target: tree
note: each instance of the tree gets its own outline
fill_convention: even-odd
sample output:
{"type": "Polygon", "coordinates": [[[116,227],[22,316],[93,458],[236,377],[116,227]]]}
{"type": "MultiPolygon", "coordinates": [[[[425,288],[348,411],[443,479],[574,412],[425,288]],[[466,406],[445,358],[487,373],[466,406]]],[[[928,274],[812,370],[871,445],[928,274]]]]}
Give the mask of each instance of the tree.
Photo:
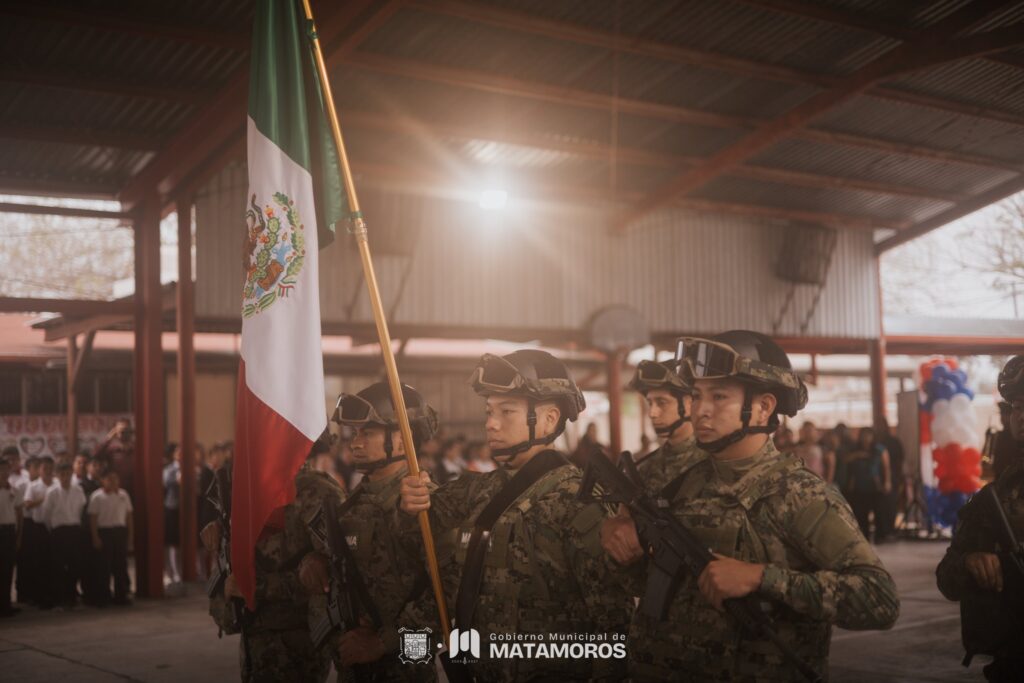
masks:
{"type": "Polygon", "coordinates": [[[130,229],[117,226],[117,221],[20,214],[0,214],[0,238],[4,245],[0,252],[0,296],[107,299],[113,297],[113,285],[118,280],[131,277],[134,263],[133,236],[130,229]]]}
{"type": "Polygon", "coordinates": [[[1005,293],[1013,300],[1015,317],[1019,317],[1017,294],[1024,294],[1024,194],[1018,194],[1000,202],[987,220],[979,227],[973,226],[962,231],[959,236],[961,246],[958,261],[962,267],[992,276],[992,286],[1005,293]]]}

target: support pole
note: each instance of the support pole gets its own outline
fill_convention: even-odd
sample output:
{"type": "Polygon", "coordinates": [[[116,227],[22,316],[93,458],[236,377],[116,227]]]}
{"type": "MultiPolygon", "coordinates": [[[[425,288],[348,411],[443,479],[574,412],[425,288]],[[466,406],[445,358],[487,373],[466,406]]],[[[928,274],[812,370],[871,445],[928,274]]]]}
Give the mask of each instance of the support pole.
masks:
{"type": "Polygon", "coordinates": [[[180,528],[182,575],[184,581],[195,581],[197,577],[197,506],[196,473],[197,469],[195,411],[194,297],[194,290],[192,280],[192,243],[191,224],[192,202],[189,198],[177,201],[178,235],[178,262],[177,309],[179,398],[181,466],[180,528]]]}
{"type": "Polygon", "coordinates": [[[145,422],[144,398],[145,350],[145,307],[143,297],[143,285],[145,278],[145,253],[144,224],[141,216],[137,216],[133,222],[134,252],[134,295],[133,334],[134,338],[132,392],[133,421],[135,440],[132,453],[131,481],[122,481],[121,485],[131,496],[133,501],[134,551],[136,578],[136,595],[143,596],[148,594],[147,567],[148,556],[146,552],[148,519],[144,484],[145,462],[145,449],[141,439],[143,426],[145,422]]]}
{"type": "Polygon", "coordinates": [[[621,427],[622,423],[622,392],[621,367],[625,354],[621,349],[606,354],[606,365],[607,387],[609,402],[610,449],[614,457],[618,456],[622,449],[621,427]]]}
{"type": "Polygon", "coordinates": [[[67,428],[66,435],[66,451],[73,463],[78,451],[78,411],[76,397],[76,384],[75,369],[78,356],[77,341],[77,335],[69,335],[67,339],[66,401],[67,428]]]}
{"type": "Polygon", "coordinates": [[[872,408],[873,425],[877,434],[882,437],[887,433],[883,431],[883,422],[885,418],[886,396],[885,342],[884,338],[869,341],[872,408]]]}
{"type": "Polygon", "coordinates": [[[144,597],[161,597],[163,593],[163,545],[164,541],[162,472],[165,441],[164,405],[165,401],[162,350],[162,302],[160,278],[160,205],[157,194],[153,191],[144,200],[135,235],[141,244],[136,254],[141,258],[141,291],[137,290],[136,298],[141,301],[142,319],[141,380],[138,385],[141,392],[136,398],[136,415],[140,417],[137,426],[135,487],[135,509],[145,509],[144,524],[136,523],[135,546],[137,592],[144,597]]]}
{"type": "MultiPolygon", "coordinates": [[[[418,476],[419,470],[412,433],[399,378],[386,318],[369,248],[366,223],[361,212],[352,174],[335,107],[328,74],[314,25],[311,35],[314,54],[324,96],[326,112],[330,122],[347,194],[348,205],[352,218],[351,232],[355,238],[359,249],[364,276],[377,330],[393,404],[397,415],[410,476],[418,476]]],[[[418,518],[429,573],[438,607],[442,635],[446,642],[451,629],[443,585],[441,581],[436,551],[427,511],[420,511],[418,518]]],[[[312,25],[313,17],[309,0],[303,0],[306,17],[312,25]]]]}

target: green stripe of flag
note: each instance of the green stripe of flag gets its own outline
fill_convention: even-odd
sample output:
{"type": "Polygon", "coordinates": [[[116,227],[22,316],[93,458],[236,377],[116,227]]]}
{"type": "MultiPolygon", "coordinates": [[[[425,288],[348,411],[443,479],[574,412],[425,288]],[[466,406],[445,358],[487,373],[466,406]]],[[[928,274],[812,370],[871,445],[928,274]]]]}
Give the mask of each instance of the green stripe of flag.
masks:
{"type": "Polygon", "coordinates": [[[310,26],[297,0],[258,0],[255,13],[251,56],[248,113],[261,133],[275,143],[287,156],[310,172],[313,178],[319,245],[322,249],[333,240],[335,223],[348,216],[347,199],[329,121],[325,112],[323,92],[313,56],[310,26]]]}

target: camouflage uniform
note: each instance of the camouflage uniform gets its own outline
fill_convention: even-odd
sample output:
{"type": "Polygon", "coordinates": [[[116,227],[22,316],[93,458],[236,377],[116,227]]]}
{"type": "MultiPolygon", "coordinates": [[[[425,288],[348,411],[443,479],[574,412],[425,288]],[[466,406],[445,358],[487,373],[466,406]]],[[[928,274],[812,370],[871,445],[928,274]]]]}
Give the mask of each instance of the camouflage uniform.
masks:
{"type": "MultiPolygon", "coordinates": [[[[599,531],[605,512],[598,504],[576,501],[582,475],[575,466],[566,465],[545,473],[504,511],[492,528],[473,624],[458,625],[460,629],[475,628],[480,632],[481,660],[472,667],[477,680],[494,681],[545,679],[560,680],[602,678],[620,679],[625,673],[625,661],[593,659],[488,659],[491,634],[603,634],[611,641],[612,635],[625,633],[632,601],[608,579],[611,567],[600,546],[599,531]]],[[[431,497],[430,520],[435,531],[459,530],[455,555],[458,565],[463,565],[474,522],[486,506],[513,477],[509,470],[500,469],[487,473],[464,473],[460,478],[439,488],[431,497]]],[[[413,517],[403,515],[407,528],[415,524],[413,517]]]]}
{"type": "MultiPolygon", "coordinates": [[[[804,660],[825,677],[832,623],[848,629],[888,628],[896,621],[899,605],[894,582],[858,529],[845,500],[804,467],[797,457],[780,454],[769,439],[763,449],[752,458],[730,464],[706,457],[689,471],[672,502],[674,515],[713,551],[742,561],[766,564],[761,586],[756,595],[766,603],[779,635],[804,660]]],[[[663,624],[637,613],[629,631],[630,672],[634,680],[800,680],[800,674],[784,661],[773,643],[741,633],[734,621],[704,600],[693,577],[685,576],[663,624]]]]}
{"type": "MultiPolygon", "coordinates": [[[[402,542],[394,526],[402,478],[409,473],[403,466],[398,473],[376,481],[364,478],[351,494],[351,504],[340,517],[339,521],[363,579],[383,622],[378,632],[386,651],[380,660],[359,666],[359,676],[364,680],[435,680],[432,658],[428,663],[402,663],[398,658],[400,642],[399,627],[418,630],[428,626],[434,636],[431,652],[436,650],[435,644],[441,635],[436,604],[421,553],[402,542]]],[[[338,644],[342,633],[336,631],[328,643],[335,665],[343,681],[353,677],[353,672],[347,667],[343,667],[338,657],[338,644]]],[[[442,558],[451,555],[451,547],[439,538],[437,544],[438,555],[442,558]]],[[[327,555],[328,551],[322,540],[314,533],[313,544],[318,552],[327,555]]]]}
{"type": "Polygon", "coordinates": [[[701,460],[707,457],[706,453],[697,447],[695,438],[690,437],[675,445],[667,441],[654,451],[642,459],[637,464],[637,469],[644,487],[651,495],[658,496],[667,484],[675,480],[678,476],[701,460]]]}
{"type": "Polygon", "coordinates": [[[296,478],[296,500],[284,508],[283,528],[266,527],[257,543],[255,555],[256,584],[255,595],[255,611],[247,614],[240,651],[240,663],[243,681],[292,681],[313,682],[326,680],[330,662],[328,652],[316,651],[310,638],[308,622],[309,598],[298,578],[298,562],[313,548],[305,521],[311,508],[318,507],[323,495],[342,495],[340,488],[329,476],[304,466],[296,478]]]}
{"type": "MultiPolygon", "coordinates": [[[[993,663],[985,667],[985,675],[990,680],[1020,680],[1024,673],[1024,628],[1018,615],[1024,612],[1024,586],[1019,575],[1011,568],[1005,555],[999,556],[1003,572],[1004,588],[1001,593],[980,589],[965,567],[965,557],[972,552],[997,552],[997,537],[990,518],[993,513],[985,509],[976,497],[958,512],[959,518],[950,547],[936,570],[938,588],[947,599],[961,602],[964,640],[970,656],[976,653],[991,654],[996,658],[993,663]]],[[[1001,474],[993,485],[1010,524],[1018,539],[1024,538],[1024,458],[1018,457],[1001,474]]]]}

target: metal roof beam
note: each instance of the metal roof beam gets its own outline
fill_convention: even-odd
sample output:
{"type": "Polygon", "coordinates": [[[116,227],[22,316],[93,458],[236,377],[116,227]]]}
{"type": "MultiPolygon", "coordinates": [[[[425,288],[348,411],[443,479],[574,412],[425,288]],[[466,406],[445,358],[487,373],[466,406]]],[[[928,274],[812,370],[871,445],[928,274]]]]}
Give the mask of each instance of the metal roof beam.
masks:
{"type": "Polygon", "coordinates": [[[49,312],[70,315],[130,314],[134,309],[134,302],[130,299],[122,299],[114,301],[57,299],[14,297],[0,297],[0,312],[7,313],[18,313],[49,312]]]}
{"type": "MultiPolygon", "coordinates": [[[[409,136],[415,140],[449,138],[464,140],[487,140],[510,145],[516,145],[561,152],[598,161],[611,162],[612,146],[605,143],[525,131],[496,130],[484,125],[427,121],[401,115],[383,115],[377,112],[342,110],[339,115],[343,125],[409,136]]],[[[864,179],[826,175],[772,167],[744,165],[736,168],[728,175],[813,188],[854,190],[892,196],[900,196],[947,203],[966,200],[969,196],[955,192],[946,192],[885,182],[877,182],[864,179]]],[[[616,161],[623,164],[659,168],[678,168],[682,166],[694,166],[703,161],[701,157],[670,154],[643,148],[618,145],[614,148],[616,161]]],[[[436,153],[436,146],[427,143],[423,148],[436,153]]]]}
{"type": "Polygon", "coordinates": [[[1024,191],[1024,175],[1020,175],[968,201],[960,204],[931,218],[898,231],[893,235],[875,245],[875,254],[880,254],[923,235],[931,231],[988,206],[1019,192],[1024,191]]]}
{"type": "MultiPolygon", "coordinates": [[[[914,29],[895,25],[882,19],[819,2],[808,2],[804,0],[736,0],[745,4],[793,16],[813,19],[843,27],[856,29],[903,41],[913,39],[917,34],[914,29]]],[[[980,58],[1024,69],[1024,60],[1015,55],[987,54],[980,58]]]]}
{"type": "Polygon", "coordinates": [[[151,151],[159,149],[161,145],[160,139],[151,135],[123,132],[116,130],[107,130],[85,129],[68,126],[41,124],[22,124],[0,123],[0,138],[25,141],[44,142],[77,146],[90,146],[143,151],[151,151]]]}
{"type": "MultiPolygon", "coordinates": [[[[720,54],[716,52],[660,42],[632,35],[617,35],[613,32],[559,20],[550,19],[522,12],[460,0],[413,0],[411,6],[421,10],[531,34],[659,59],[670,62],[714,69],[742,76],[826,88],[839,84],[843,77],[720,54]]],[[[879,85],[870,89],[868,93],[887,100],[902,102],[949,112],[1020,125],[1022,121],[1020,114],[950,100],[940,97],[879,85]]]]}
{"type": "MultiPolygon", "coordinates": [[[[505,95],[552,102],[607,112],[611,111],[613,98],[619,111],[673,122],[722,128],[753,128],[767,122],[747,117],[727,116],[646,101],[612,96],[573,88],[517,79],[483,71],[429,64],[419,61],[359,52],[344,60],[346,64],[393,75],[505,95]]],[[[1021,167],[1002,160],[935,148],[886,141],[853,134],[817,129],[793,130],[788,134],[814,141],[825,141],[835,144],[894,152],[951,163],[961,163],[991,169],[1005,170],[1016,173],[1021,167]]]]}
{"type": "Polygon", "coordinates": [[[685,172],[663,185],[636,204],[619,225],[622,229],[635,220],[706,184],[778,142],[802,129],[813,120],[858,95],[882,79],[950,61],[1006,48],[1024,41],[1024,32],[1015,26],[960,38],[952,37],[988,16],[997,8],[1004,6],[1009,0],[979,0],[958,10],[931,27],[917,38],[899,46],[844,78],[843,84],[815,95],[731,145],[713,155],[697,168],[685,172]]]}
{"type": "Polygon", "coordinates": [[[131,220],[131,214],[122,212],[80,208],[51,206],[0,202],[0,213],[12,213],[34,215],[49,215],[65,217],[107,219],[122,221],[131,220]]]}
{"type": "Polygon", "coordinates": [[[75,68],[59,69],[49,69],[14,67],[7,66],[0,69],[0,82],[43,87],[61,90],[71,90],[128,97],[136,97],[169,101],[194,105],[208,100],[212,91],[201,87],[134,81],[122,78],[102,77],[75,73],[75,68]]]}
{"type": "MultiPolygon", "coordinates": [[[[881,229],[899,230],[908,227],[908,222],[888,219],[760,205],[736,203],[694,198],[680,198],[671,204],[677,207],[701,212],[737,215],[762,219],[809,222],[840,228],[868,230],[881,229]]],[[[467,167],[464,173],[439,173],[436,169],[401,165],[381,164],[353,159],[353,169],[364,181],[391,184],[417,191],[436,192],[444,196],[465,194],[465,178],[475,176],[475,169],[467,167]]],[[[582,202],[593,204],[611,201],[612,197],[607,188],[598,186],[553,184],[541,182],[527,182],[513,186],[512,191],[526,200],[558,202],[570,204],[582,202]]],[[[628,201],[640,198],[640,192],[620,192],[616,198],[628,201]]]]}
{"type": "Polygon", "coordinates": [[[56,22],[71,26],[86,27],[103,31],[131,34],[137,36],[194,44],[207,45],[241,51],[248,50],[250,37],[248,32],[229,31],[198,25],[194,22],[174,21],[166,15],[162,16],[151,13],[129,13],[108,10],[93,6],[85,7],[34,0],[30,2],[11,1],[3,3],[2,12],[7,17],[16,17],[51,24],[56,22]]]}
{"type": "Polygon", "coordinates": [[[81,181],[65,177],[47,177],[43,178],[15,177],[0,174],[0,192],[11,194],[41,196],[51,196],[70,197],[111,200],[116,198],[117,186],[112,184],[106,185],[81,181]]]}

